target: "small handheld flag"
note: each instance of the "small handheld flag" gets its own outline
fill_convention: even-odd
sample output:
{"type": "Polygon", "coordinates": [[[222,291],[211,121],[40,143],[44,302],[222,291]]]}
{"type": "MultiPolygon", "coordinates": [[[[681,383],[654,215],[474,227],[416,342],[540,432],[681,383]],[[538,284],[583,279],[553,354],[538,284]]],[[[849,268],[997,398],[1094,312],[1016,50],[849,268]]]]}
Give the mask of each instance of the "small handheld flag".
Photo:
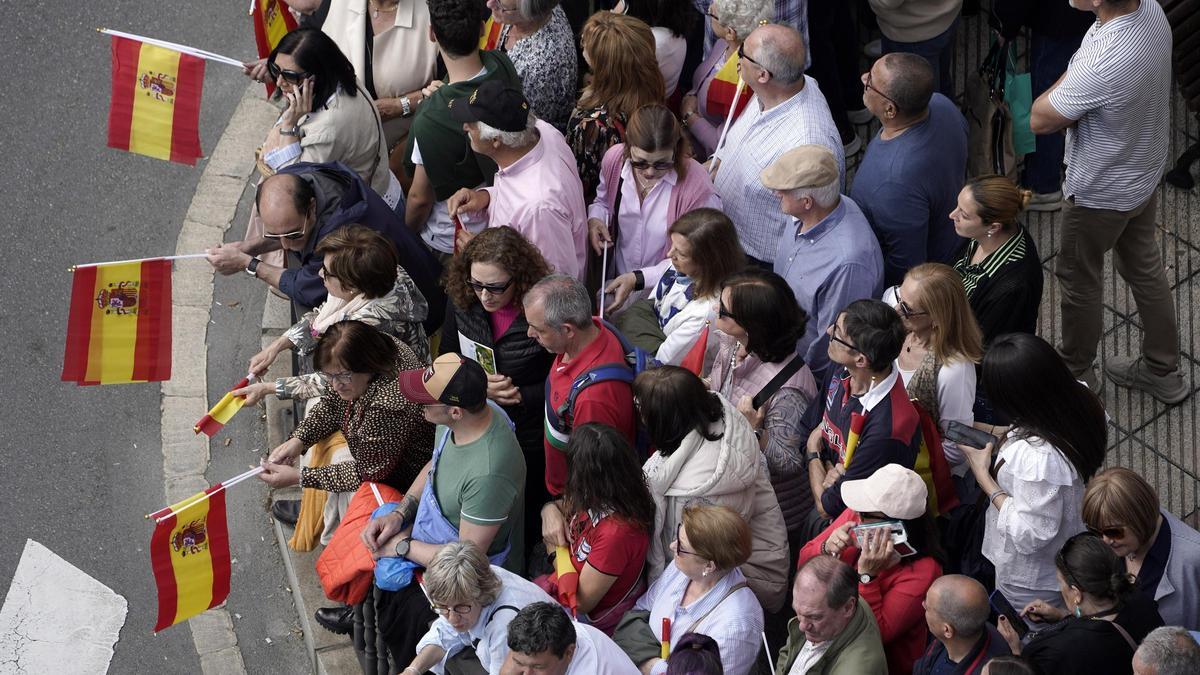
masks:
{"type": "Polygon", "coordinates": [[[193,427],[194,433],[198,434],[202,432],[210,437],[214,436],[243,406],[245,402],[245,396],[234,396],[232,392],[247,386],[250,382],[250,376],[242,379],[213,406],[193,427]]]}
{"type": "Polygon", "coordinates": [[[501,23],[495,21],[493,17],[489,16],[486,21],[483,30],[479,43],[479,49],[482,51],[494,50],[498,48],[499,40],[503,27],[501,23]]]}
{"type": "Polygon", "coordinates": [[[112,98],[109,117],[108,146],[114,148],[193,166],[201,154],[199,135],[199,113],[204,74],[204,59],[160,46],[114,35],[111,43],[112,63],[112,98]]]}
{"type": "MultiPolygon", "coordinates": [[[[288,6],[284,0],[253,0],[251,13],[253,17],[255,39],[259,58],[267,58],[286,34],[297,27],[297,23],[288,6]]],[[[274,94],[275,85],[273,81],[267,80],[266,85],[268,98],[274,94]]]]}
{"type": "Polygon", "coordinates": [[[158,593],[159,609],[154,631],[158,631],[185,620],[223,602],[229,593],[231,573],[227,523],[225,509],[224,486],[219,483],[170,507],[172,513],[156,524],[150,547],[152,567],[158,593]]]}
{"type": "Polygon", "coordinates": [[[555,571],[557,578],[557,599],[570,613],[573,618],[577,616],[578,602],[577,598],[579,575],[573,564],[570,550],[565,546],[557,546],[555,552],[555,571]]]}
{"type": "Polygon", "coordinates": [[[710,324],[706,322],[705,326],[693,347],[684,356],[679,365],[683,368],[688,370],[701,377],[704,364],[705,356],[710,335],[710,324]]]}
{"type": "Polygon", "coordinates": [[[660,658],[664,660],[668,659],[670,655],[671,625],[671,618],[664,617],[662,620],[660,658]]]}

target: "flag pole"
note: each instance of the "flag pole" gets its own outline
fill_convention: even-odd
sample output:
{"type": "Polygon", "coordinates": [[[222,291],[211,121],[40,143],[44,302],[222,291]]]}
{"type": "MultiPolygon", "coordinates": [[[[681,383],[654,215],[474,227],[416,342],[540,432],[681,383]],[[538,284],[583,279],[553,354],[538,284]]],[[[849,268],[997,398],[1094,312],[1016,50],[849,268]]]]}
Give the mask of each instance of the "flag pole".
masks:
{"type": "Polygon", "coordinates": [[[113,261],[97,262],[73,265],[67,271],[72,272],[80,268],[133,263],[160,260],[169,260],[192,259],[203,258],[207,257],[207,253],[199,253],[195,254],[189,254],[166,256],[149,257],[136,259],[113,261]]]}
{"type": "Polygon", "coordinates": [[[720,135],[711,159],[710,178],[715,177],[715,173],[719,165],[720,161],[717,157],[717,153],[722,150],[740,97],[745,86],[745,81],[739,76],[738,81],[730,107],[720,135]]]}
{"type": "Polygon", "coordinates": [[[177,510],[172,510],[168,507],[145,516],[146,519],[155,518],[156,524],[162,522],[181,511],[185,510],[198,503],[206,500],[212,495],[245,480],[261,473],[266,469],[260,465],[219,484],[216,489],[198,494],[192,499],[184,504],[177,510]]]}
{"type": "Polygon", "coordinates": [[[239,69],[243,68],[243,62],[236,59],[204,50],[175,43],[104,28],[96,28],[97,32],[118,37],[139,41],[201,58],[237,67],[239,69]]]}
{"type": "Polygon", "coordinates": [[[604,320],[605,304],[604,300],[605,294],[605,286],[607,267],[608,254],[609,246],[603,246],[602,259],[602,265],[600,283],[599,312],[599,319],[604,320]]]}

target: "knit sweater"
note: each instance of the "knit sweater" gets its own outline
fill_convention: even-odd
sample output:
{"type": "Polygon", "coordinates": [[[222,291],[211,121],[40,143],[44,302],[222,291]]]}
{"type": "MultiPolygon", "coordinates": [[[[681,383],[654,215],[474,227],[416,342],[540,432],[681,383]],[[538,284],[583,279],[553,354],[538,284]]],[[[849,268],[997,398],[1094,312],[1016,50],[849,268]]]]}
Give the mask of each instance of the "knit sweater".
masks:
{"type": "Polygon", "coordinates": [[[869,0],[869,4],[876,15],[880,29],[890,40],[903,43],[912,43],[931,39],[947,30],[958,16],[962,6],[962,0],[869,0]]]}

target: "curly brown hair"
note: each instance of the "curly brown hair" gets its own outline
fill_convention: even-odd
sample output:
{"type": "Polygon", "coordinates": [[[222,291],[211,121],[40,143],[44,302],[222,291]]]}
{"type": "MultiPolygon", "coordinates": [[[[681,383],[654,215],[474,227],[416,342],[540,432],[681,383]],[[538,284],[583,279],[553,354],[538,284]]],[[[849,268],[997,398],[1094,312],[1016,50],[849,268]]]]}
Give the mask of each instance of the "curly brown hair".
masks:
{"type": "Polygon", "coordinates": [[[538,249],[514,229],[508,226],[501,226],[486,229],[471,239],[470,243],[449,263],[446,279],[446,292],[453,304],[461,310],[479,302],[476,294],[468,283],[471,265],[478,262],[496,265],[511,273],[515,289],[513,302],[519,307],[526,292],[541,279],[551,274],[552,269],[538,249]]]}

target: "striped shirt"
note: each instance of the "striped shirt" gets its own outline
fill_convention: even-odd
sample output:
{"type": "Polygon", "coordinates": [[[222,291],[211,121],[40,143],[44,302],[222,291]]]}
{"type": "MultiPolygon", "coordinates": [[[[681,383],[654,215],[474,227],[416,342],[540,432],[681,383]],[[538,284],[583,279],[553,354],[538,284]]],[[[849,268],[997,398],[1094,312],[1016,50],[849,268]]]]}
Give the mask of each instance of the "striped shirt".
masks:
{"type": "Polygon", "coordinates": [[[1060,115],[1078,121],[1067,133],[1065,194],[1082,207],[1129,211],[1144,203],[1155,190],[1167,161],[1172,38],[1170,26],[1161,7],[1153,0],[1142,0],[1137,11],[1091,27],[1071,60],[1061,84],[1050,93],[1049,102],[1060,115]]]}
{"type": "Polygon", "coordinates": [[[1011,261],[1021,260],[1026,254],[1025,236],[1022,231],[1018,233],[978,264],[970,264],[971,260],[978,248],[978,242],[973,240],[969,242],[964,256],[954,263],[954,267],[961,277],[966,295],[969,299],[982,280],[992,277],[1000,268],[1011,261]]]}
{"type": "Polygon", "coordinates": [[[827,146],[836,156],[843,185],[845,181],[844,152],[839,133],[833,121],[826,101],[815,80],[805,75],[805,87],[791,98],[768,110],[763,110],[757,96],[752,98],[746,109],[730,127],[724,146],[715,154],[722,159],[714,184],[726,213],[734,223],[745,252],[757,259],[767,262],[773,261],[780,238],[793,219],[780,210],[779,198],[772,191],[761,184],[760,173],[786,151],[801,145],[814,144],[827,146]]]}

